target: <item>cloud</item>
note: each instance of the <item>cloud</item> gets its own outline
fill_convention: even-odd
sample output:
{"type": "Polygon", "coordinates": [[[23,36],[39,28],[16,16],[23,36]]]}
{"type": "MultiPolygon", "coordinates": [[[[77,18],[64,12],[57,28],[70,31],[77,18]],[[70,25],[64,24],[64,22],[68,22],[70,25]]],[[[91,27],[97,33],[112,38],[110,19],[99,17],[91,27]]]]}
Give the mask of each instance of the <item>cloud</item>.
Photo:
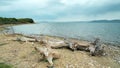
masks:
{"type": "Polygon", "coordinates": [[[0,16],[7,17],[18,17],[16,18],[23,17],[30,17],[36,20],[66,20],[76,19],[77,20],[90,20],[91,18],[94,19],[103,19],[101,18],[110,19],[108,18],[112,19],[117,17],[120,16],[120,6],[119,8],[120,4],[120,0],[98,0],[100,1],[96,0],[0,0],[0,16]]]}
{"type": "Polygon", "coordinates": [[[9,5],[11,4],[9,3],[15,0],[0,0],[0,6],[9,5]]]}
{"type": "Polygon", "coordinates": [[[76,2],[69,2],[68,0],[62,0],[67,2],[65,3],[64,1],[64,4],[70,5],[66,7],[69,8],[64,10],[68,12],[65,13],[69,13],[69,12],[73,14],[83,14],[81,13],[86,14],[93,14],[93,15],[98,13],[99,14],[113,11],[119,11],[120,9],[119,5],[120,7],[120,1],[118,0],[115,1],[111,0],[100,0],[98,3],[98,0],[83,0],[85,1],[78,0],[80,1],[76,0],[74,1],[76,2]]]}

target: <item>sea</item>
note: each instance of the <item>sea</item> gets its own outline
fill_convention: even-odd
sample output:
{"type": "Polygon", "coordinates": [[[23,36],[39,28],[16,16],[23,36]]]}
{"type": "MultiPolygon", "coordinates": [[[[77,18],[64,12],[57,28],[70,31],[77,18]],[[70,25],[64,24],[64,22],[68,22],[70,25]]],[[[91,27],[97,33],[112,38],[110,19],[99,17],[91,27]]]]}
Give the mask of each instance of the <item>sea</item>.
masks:
{"type": "Polygon", "coordinates": [[[58,36],[66,38],[74,38],[82,40],[86,40],[91,41],[95,39],[96,38],[100,38],[102,42],[108,43],[115,44],[119,46],[120,46],[120,25],[119,21],[118,23],[114,22],[116,23],[112,22],[114,23],[102,22],[103,23],[98,22],[100,23],[96,22],[92,23],[91,21],[91,23],[87,22],[61,22],[60,23],[54,22],[53,23],[51,22],[49,23],[41,23],[31,24],[19,25],[13,26],[13,28],[15,33],[30,34],[36,34],[45,35],[58,36]]]}

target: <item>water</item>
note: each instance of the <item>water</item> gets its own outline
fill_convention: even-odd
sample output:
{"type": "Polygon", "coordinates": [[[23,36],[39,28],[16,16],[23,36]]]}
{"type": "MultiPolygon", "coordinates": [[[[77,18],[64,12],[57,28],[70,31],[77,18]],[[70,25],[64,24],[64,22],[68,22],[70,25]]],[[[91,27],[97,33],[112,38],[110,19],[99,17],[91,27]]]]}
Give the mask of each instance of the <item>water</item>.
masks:
{"type": "Polygon", "coordinates": [[[92,40],[97,37],[99,37],[99,38],[103,40],[101,41],[112,43],[119,44],[120,42],[120,23],[42,23],[38,24],[31,24],[25,25],[15,26],[13,27],[16,33],[29,34],[42,34],[56,36],[68,37],[82,39],[88,40],[92,40]]]}

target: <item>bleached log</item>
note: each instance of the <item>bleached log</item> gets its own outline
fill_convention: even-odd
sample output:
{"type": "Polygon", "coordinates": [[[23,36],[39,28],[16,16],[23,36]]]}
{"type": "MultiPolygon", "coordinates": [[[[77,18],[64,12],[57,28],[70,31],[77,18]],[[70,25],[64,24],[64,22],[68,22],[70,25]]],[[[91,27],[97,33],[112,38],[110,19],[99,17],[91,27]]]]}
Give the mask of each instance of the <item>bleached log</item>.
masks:
{"type": "Polygon", "coordinates": [[[97,55],[101,55],[100,56],[104,54],[104,48],[105,46],[101,43],[99,38],[95,38],[97,39],[92,43],[91,44],[89,47],[90,54],[93,56],[97,55]]]}
{"type": "Polygon", "coordinates": [[[37,50],[42,56],[43,54],[43,58],[47,59],[48,63],[49,61],[50,66],[51,66],[55,65],[53,63],[53,59],[57,59],[60,58],[60,54],[56,51],[48,47],[40,47],[42,48],[38,47],[34,47],[36,51],[37,50]]]}
{"type": "Polygon", "coordinates": [[[36,39],[29,38],[25,37],[18,37],[17,36],[16,41],[28,42],[36,42],[36,39]]]}

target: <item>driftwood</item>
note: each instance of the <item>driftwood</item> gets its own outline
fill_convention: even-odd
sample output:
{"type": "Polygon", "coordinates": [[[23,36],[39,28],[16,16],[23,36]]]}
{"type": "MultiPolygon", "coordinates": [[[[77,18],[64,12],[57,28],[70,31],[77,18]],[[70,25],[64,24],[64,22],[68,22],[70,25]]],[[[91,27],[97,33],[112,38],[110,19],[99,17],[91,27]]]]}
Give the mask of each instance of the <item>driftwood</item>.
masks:
{"type": "Polygon", "coordinates": [[[49,47],[40,47],[42,48],[38,47],[34,47],[36,51],[37,50],[42,56],[43,54],[43,57],[45,60],[46,58],[50,65],[49,67],[53,67],[54,63],[53,65],[53,59],[59,59],[60,58],[60,54],[56,51],[52,49],[49,47]]]}
{"type": "Polygon", "coordinates": [[[75,51],[76,50],[87,51],[88,45],[86,44],[87,45],[76,43],[78,42],[71,43],[70,41],[69,45],[68,45],[71,50],[75,51]]]}
{"type": "Polygon", "coordinates": [[[103,55],[104,51],[104,45],[102,45],[99,38],[96,38],[94,42],[92,43],[83,42],[85,43],[81,42],[77,41],[79,42],[75,41],[67,40],[53,40],[43,39],[45,38],[39,39],[38,38],[31,36],[33,37],[27,36],[23,37],[25,36],[21,37],[20,37],[16,39],[16,40],[24,42],[40,42],[40,44],[46,44],[44,45],[53,49],[68,48],[72,50],[73,51],[78,50],[85,51],[89,51],[92,56],[99,55],[103,55]]]}
{"type": "Polygon", "coordinates": [[[41,48],[39,47],[34,47],[36,51],[37,50],[42,56],[43,54],[43,57],[45,60],[46,58],[49,63],[51,65],[47,68],[53,68],[54,62],[53,64],[53,59],[56,58],[60,58],[60,54],[56,51],[53,49],[51,48],[63,48],[61,47],[65,48],[64,47],[66,48],[67,47],[73,51],[77,50],[88,51],[90,52],[90,55],[94,56],[99,55],[103,55],[104,51],[104,45],[102,45],[99,38],[97,38],[93,43],[89,43],[85,42],[84,43],[80,42],[81,43],[77,42],[69,41],[70,42],[62,41],[58,41],[60,42],[56,41],[44,40],[43,39],[40,41],[38,42],[40,42],[45,45],[41,48]]]}
{"type": "Polygon", "coordinates": [[[39,41],[43,44],[45,44],[45,46],[48,46],[52,48],[53,49],[58,49],[65,48],[69,49],[73,51],[77,50],[88,51],[88,48],[90,43],[84,42],[80,43],[82,42],[78,43],[80,42],[75,42],[68,40],[70,41],[66,40],[62,41],[63,40],[59,41],[56,41],[44,40],[39,41]]]}
{"type": "Polygon", "coordinates": [[[105,51],[104,48],[105,46],[101,44],[99,37],[98,39],[97,37],[93,43],[86,43],[88,42],[84,43],[81,43],[77,42],[67,41],[66,43],[70,50],[71,49],[73,51],[78,50],[85,51],[89,51],[90,53],[90,55],[94,56],[99,55],[100,56],[105,55],[105,51]]]}
{"type": "Polygon", "coordinates": [[[44,39],[43,38],[40,42],[39,40],[40,44],[45,44],[43,45],[48,46],[52,48],[53,49],[57,49],[66,48],[67,46],[65,42],[61,40],[57,41],[48,40],[44,39]]]}
{"type": "Polygon", "coordinates": [[[68,40],[67,42],[66,40],[67,47],[73,51],[78,50],[87,51],[89,44],[90,43],[84,42],[80,42],[80,44],[78,40],[78,42],[76,41],[72,41],[68,40]]]}
{"type": "Polygon", "coordinates": [[[89,48],[88,48],[90,52],[90,53],[92,56],[99,55],[103,55],[104,53],[104,48],[105,46],[101,44],[100,39],[99,38],[95,38],[97,39],[92,43],[91,44],[90,46],[89,44],[89,48]]]}
{"type": "Polygon", "coordinates": [[[32,38],[22,37],[18,37],[14,40],[16,41],[27,42],[25,43],[30,42],[36,42],[37,40],[32,38]]]}
{"type": "Polygon", "coordinates": [[[29,36],[22,36],[24,37],[19,37],[16,39],[17,41],[28,42],[40,42],[40,44],[45,44],[46,47],[46,44],[48,48],[49,47],[53,49],[68,48],[72,50],[72,51],[79,50],[85,51],[89,51],[92,56],[99,55],[103,55],[104,51],[104,45],[102,45],[99,38],[96,38],[94,42],[93,43],[89,43],[85,42],[86,43],[81,43],[74,41],[66,40],[62,41],[64,40],[56,40],[52,41],[54,40],[43,39],[45,38],[39,39],[37,37],[31,36],[33,37],[29,36]]]}

